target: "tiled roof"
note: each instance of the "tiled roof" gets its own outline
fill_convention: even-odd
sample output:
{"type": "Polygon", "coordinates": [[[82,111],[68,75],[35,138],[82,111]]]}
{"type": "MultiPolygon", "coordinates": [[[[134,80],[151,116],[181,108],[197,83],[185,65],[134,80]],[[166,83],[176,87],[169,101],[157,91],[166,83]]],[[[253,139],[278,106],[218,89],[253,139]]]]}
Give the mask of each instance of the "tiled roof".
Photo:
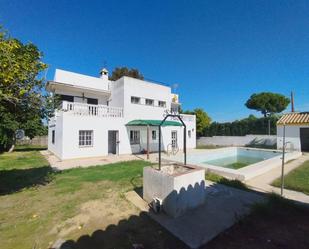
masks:
{"type": "Polygon", "coordinates": [[[290,124],[308,124],[309,126],[309,112],[305,112],[297,113],[296,112],[294,113],[285,114],[278,120],[277,125],[290,124]]]}

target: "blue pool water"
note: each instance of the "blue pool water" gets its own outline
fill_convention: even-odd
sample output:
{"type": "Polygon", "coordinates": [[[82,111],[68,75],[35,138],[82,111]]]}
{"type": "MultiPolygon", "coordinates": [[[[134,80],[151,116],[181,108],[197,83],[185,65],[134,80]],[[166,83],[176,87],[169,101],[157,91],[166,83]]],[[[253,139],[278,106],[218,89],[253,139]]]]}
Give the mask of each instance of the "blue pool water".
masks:
{"type": "Polygon", "coordinates": [[[271,151],[261,150],[242,148],[230,147],[232,148],[219,149],[221,150],[208,151],[204,153],[200,153],[194,154],[189,155],[187,161],[193,164],[205,164],[223,167],[228,168],[237,169],[256,163],[275,157],[281,155],[281,153],[277,151],[271,151]]]}

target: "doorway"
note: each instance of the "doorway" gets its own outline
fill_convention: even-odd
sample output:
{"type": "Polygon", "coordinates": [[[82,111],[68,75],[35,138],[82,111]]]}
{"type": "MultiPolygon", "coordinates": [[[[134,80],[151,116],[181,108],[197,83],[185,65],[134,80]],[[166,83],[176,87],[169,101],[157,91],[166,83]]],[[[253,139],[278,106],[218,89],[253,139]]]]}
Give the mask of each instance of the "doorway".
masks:
{"type": "Polygon", "coordinates": [[[119,138],[118,131],[116,130],[109,130],[108,133],[108,153],[111,154],[117,154],[119,153],[118,148],[119,140],[118,142],[119,138]]]}
{"type": "Polygon", "coordinates": [[[301,151],[308,152],[309,152],[309,128],[300,128],[300,137],[301,147],[301,151]]]}

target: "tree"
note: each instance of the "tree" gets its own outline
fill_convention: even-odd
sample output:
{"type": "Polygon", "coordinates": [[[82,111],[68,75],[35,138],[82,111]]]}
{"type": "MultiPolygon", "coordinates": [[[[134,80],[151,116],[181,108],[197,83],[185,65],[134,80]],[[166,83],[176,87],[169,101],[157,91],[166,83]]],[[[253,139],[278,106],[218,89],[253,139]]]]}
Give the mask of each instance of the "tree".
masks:
{"type": "Polygon", "coordinates": [[[201,108],[197,108],[192,111],[186,111],[182,113],[188,114],[192,114],[196,115],[196,132],[197,136],[201,136],[204,134],[204,130],[210,125],[211,121],[211,119],[205,111],[201,108]]]}
{"type": "Polygon", "coordinates": [[[288,98],[283,95],[275,93],[267,92],[261,92],[263,93],[254,94],[249,98],[245,104],[247,108],[252,109],[259,111],[266,117],[273,114],[282,112],[282,111],[286,109],[286,108],[290,102],[289,98],[288,98]]]}
{"type": "Polygon", "coordinates": [[[130,68],[132,69],[130,69],[126,67],[117,67],[113,70],[112,74],[109,78],[110,80],[115,81],[119,79],[124,76],[127,76],[143,80],[144,78],[142,74],[140,73],[138,69],[130,68]]]}
{"type": "MultiPolygon", "coordinates": [[[[42,121],[46,116],[45,108],[46,96],[42,95],[42,90],[45,86],[43,76],[39,77],[40,73],[46,69],[47,65],[41,61],[42,54],[34,44],[30,43],[24,44],[20,41],[9,36],[7,32],[0,27],[0,150],[8,149],[10,146],[15,144],[15,133],[17,129],[24,129],[26,134],[32,137],[38,133],[42,132],[42,121]]],[[[11,149],[15,147],[13,145],[11,149]]]]}

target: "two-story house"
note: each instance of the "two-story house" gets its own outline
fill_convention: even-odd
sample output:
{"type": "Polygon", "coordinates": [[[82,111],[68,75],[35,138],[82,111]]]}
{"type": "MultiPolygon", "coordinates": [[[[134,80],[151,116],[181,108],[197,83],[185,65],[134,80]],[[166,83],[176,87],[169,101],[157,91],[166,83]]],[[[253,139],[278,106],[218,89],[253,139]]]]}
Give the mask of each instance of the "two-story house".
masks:
{"type": "MultiPolygon", "coordinates": [[[[169,86],[124,76],[116,81],[109,81],[107,69],[102,69],[98,78],[61,70],[57,69],[53,81],[48,81],[47,88],[52,94],[56,94],[61,101],[60,107],[55,111],[55,115],[49,120],[48,128],[48,149],[62,160],[76,158],[105,156],[109,154],[124,154],[141,153],[147,151],[153,152],[158,151],[158,125],[169,110],[179,110],[178,94],[173,94],[169,86]]],[[[177,120],[168,119],[161,129],[162,133],[162,150],[183,149],[184,129],[177,120]]],[[[187,127],[187,148],[196,148],[196,121],[194,115],[181,115],[187,127]]]]}

